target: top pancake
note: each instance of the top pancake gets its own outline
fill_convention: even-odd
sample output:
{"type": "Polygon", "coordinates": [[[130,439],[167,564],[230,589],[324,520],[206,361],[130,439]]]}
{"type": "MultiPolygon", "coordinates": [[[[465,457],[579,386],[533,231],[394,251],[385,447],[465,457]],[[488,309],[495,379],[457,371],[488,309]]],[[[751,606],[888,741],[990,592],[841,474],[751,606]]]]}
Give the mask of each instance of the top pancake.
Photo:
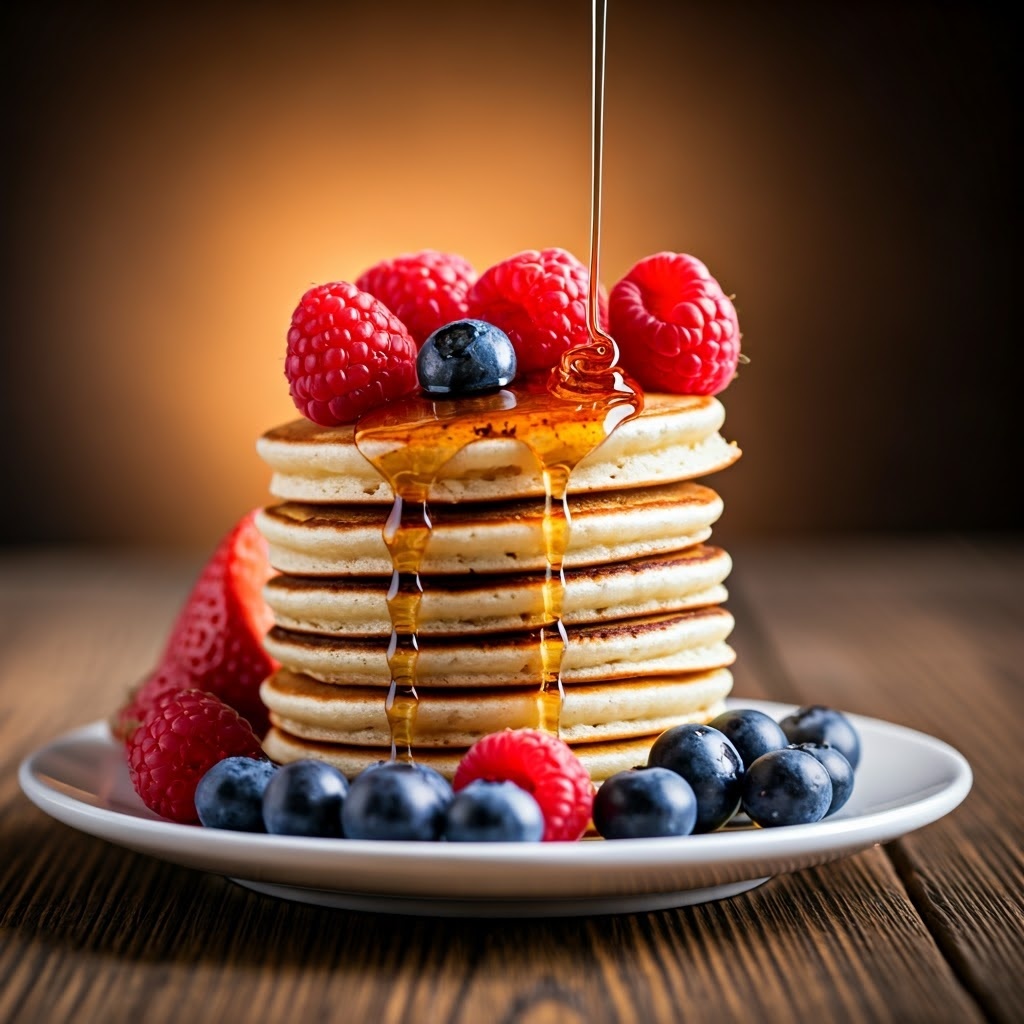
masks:
{"type": "MultiPolygon", "coordinates": [[[[739,449],[719,434],[725,418],[724,407],[715,397],[647,394],[641,415],[620,425],[572,471],[571,491],[576,494],[648,486],[698,478],[726,468],[740,456],[739,449]]],[[[273,472],[269,491],[280,500],[309,503],[392,503],[392,489],[356,447],[352,424],[327,429],[302,418],[266,432],[257,442],[257,451],[273,472]]],[[[485,436],[463,449],[446,464],[432,489],[431,500],[440,502],[486,501],[544,495],[544,483],[535,457],[524,443],[508,437],[485,436]]]]}

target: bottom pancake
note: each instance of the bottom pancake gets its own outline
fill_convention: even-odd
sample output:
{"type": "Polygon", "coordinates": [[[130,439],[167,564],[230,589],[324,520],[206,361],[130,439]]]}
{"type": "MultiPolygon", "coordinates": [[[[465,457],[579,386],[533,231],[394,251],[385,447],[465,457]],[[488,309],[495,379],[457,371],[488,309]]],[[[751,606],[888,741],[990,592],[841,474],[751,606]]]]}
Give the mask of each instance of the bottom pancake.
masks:
{"type": "MultiPolygon", "coordinates": [[[[391,758],[391,745],[375,746],[322,741],[295,736],[274,725],[263,740],[264,752],[274,761],[281,764],[304,759],[315,759],[333,765],[351,779],[372,764],[391,758]]],[[[574,752],[586,768],[596,785],[618,772],[646,764],[650,749],[662,729],[645,735],[570,744],[574,752]]],[[[451,781],[467,748],[456,746],[441,747],[415,747],[414,760],[433,768],[451,781]]],[[[672,721],[665,724],[665,728],[690,722],[707,723],[726,708],[723,698],[702,709],[680,714],[672,721]]]]}
{"type": "MultiPolygon", "coordinates": [[[[713,707],[718,708],[732,688],[732,675],[726,668],[711,671],[592,684],[566,685],[560,717],[560,734],[569,744],[616,741],[659,733],[679,722],[693,720],[713,707]]],[[[383,694],[378,688],[325,684],[306,676],[281,669],[266,680],[260,691],[275,726],[296,739],[389,749],[391,736],[383,694]]],[[[482,736],[508,728],[538,728],[540,721],[539,690],[536,685],[527,688],[457,689],[433,689],[420,692],[414,727],[415,749],[466,748],[482,736]]]]}

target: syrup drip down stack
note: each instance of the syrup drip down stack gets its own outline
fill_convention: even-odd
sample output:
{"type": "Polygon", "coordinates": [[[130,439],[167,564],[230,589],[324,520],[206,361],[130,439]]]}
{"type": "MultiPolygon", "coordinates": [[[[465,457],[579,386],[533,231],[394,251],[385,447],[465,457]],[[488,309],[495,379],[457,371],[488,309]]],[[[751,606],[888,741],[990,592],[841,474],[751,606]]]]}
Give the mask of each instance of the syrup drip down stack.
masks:
{"type": "MultiPolygon", "coordinates": [[[[709,540],[723,502],[705,481],[741,454],[722,434],[725,407],[713,396],[646,394],[642,413],[622,423],[571,471],[568,490],[569,527],[560,610],[567,637],[560,668],[564,694],[557,727],[597,781],[644,761],[657,734],[678,723],[709,720],[721,711],[732,684],[731,614],[723,607],[731,558],[709,540]]],[[[392,555],[383,537],[395,503],[392,488],[370,460],[353,424],[325,428],[303,418],[271,430],[258,440],[258,453],[271,470],[271,503],[257,517],[276,573],[264,591],[275,622],[264,642],[280,667],[260,689],[272,723],[263,748],[279,763],[310,757],[330,762],[351,776],[373,762],[391,758],[393,719],[389,721],[392,555]]],[[[530,425],[485,404],[466,439],[431,484],[428,502],[430,529],[417,567],[423,596],[417,598],[415,681],[417,698],[409,736],[411,756],[451,777],[468,746],[487,733],[542,724],[538,692],[544,672],[539,630],[551,623],[544,476],[535,454],[515,434],[530,425]]]]}

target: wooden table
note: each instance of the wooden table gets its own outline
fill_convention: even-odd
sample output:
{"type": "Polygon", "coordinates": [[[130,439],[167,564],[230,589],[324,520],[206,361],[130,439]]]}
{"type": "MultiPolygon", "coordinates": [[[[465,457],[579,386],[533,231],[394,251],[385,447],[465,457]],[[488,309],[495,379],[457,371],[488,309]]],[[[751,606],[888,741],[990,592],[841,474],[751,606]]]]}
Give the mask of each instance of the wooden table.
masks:
{"type": "Polygon", "coordinates": [[[150,664],[199,563],[123,554],[7,554],[0,563],[0,1016],[4,1022],[232,1021],[475,1022],[827,1021],[1019,1021],[1024,1019],[1024,922],[1021,841],[1024,822],[1022,680],[1024,661],[1024,544],[951,538],[735,548],[730,606],[736,615],[737,696],[829,704],[917,728],[952,743],[972,761],[976,784],[963,805],[942,820],[895,842],[820,868],[782,877],[729,901],[649,914],[536,921],[456,920],[378,916],[317,908],[261,897],[225,880],[125,851],[52,821],[22,797],[14,775],[22,756],[61,732],[109,713],[127,684],[150,664]]]}

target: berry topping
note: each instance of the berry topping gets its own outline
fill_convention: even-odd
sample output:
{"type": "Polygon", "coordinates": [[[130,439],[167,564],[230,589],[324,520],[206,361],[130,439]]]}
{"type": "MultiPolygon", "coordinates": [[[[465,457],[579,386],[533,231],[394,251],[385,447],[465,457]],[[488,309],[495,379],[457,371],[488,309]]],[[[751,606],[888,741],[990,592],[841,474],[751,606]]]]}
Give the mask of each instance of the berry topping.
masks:
{"type": "Polygon", "coordinates": [[[288,336],[285,372],[296,407],[309,419],[325,427],[353,422],[360,414],[411,391],[416,387],[416,344],[406,327],[381,301],[348,283],[337,282],[312,288],[305,293],[294,312],[288,336]]]}
{"type": "MultiPolygon", "coordinates": [[[[573,255],[560,248],[527,250],[498,263],[480,276],[468,295],[469,316],[487,321],[498,326],[509,336],[516,351],[519,369],[523,373],[541,369],[549,370],[556,366],[564,350],[588,343],[587,310],[589,271],[573,255]]],[[[607,323],[607,300],[602,291],[599,298],[599,323],[607,323]]]]}
{"type": "Polygon", "coordinates": [[[689,255],[664,252],[642,258],[612,290],[609,302],[610,331],[619,346],[622,365],[646,390],[711,396],[723,390],[734,378],[740,353],[740,333],[735,307],[702,262],[689,255]]]}
{"type": "Polygon", "coordinates": [[[476,779],[513,782],[534,796],[545,818],[544,841],[577,840],[585,831],[592,809],[594,789],[587,770],[565,742],[552,734],[532,729],[511,729],[481,737],[464,755],[454,776],[454,788],[458,793],[476,779]]]}
{"type": "Polygon", "coordinates": [[[394,761],[372,765],[361,772],[353,780],[342,810],[342,817],[345,837],[356,839],[428,841],[440,839],[444,829],[446,812],[453,799],[451,788],[446,782],[442,788],[433,775],[429,775],[413,763],[394,761]]]}
{"type": "Polygon", "coordinates": [[[845,756],[838,749],[827,744],[803,743],[794,745],[795,749],[803,750],[818,760],[827,770],[832,783],[832,799],[825,816],[829,816],[845,805],[853,791],[854,781],[854,770],[845,756]]]}
{"type": "Polygon", "coordinates": [[[255,511],[244,516],[220,543],[201,572],[178,615],[159,664],[169,677],[187,676],[187,687],[211,692],[241,713],[261,736],[269,725],[267,711],[259,696],[259,685],[278,666],[263,650],[262,638],[272,624],[272,615],[262,599],[262,588],[271,575],[266,542],[255,525],[255,511]]]}
{"type": "Polygon", "coordinates": [[[342,772],[327,763],[310,759],[305,759],[286,764],[279,768],[267,785],[262,800],[262,816],[266,831],[272,834],[338,838],[342,836],[342,809],[349,789],[348,780],[342,772]]]}
{"type": "Polygon", "coordinates": [[[740,755],[726,735],[710,726],[687,723],[671,728],[658,737],[649,754],[648,765],[667,768],[682,776],[692,786],[697,802],[697,818],[693,832],[702,833],[713,831],[728,822],[739,808],[743,765],[740,755]]]}
{"type": "Polygon", "coordinates": [[[131,693],[127,702],[118,709],[110,723],[111,732],[119,740],[127,742],[149,712],[184,690],[197,687],[187,668],[175,662],[165,662],[152,671],[131,693]]]}
{"type": "Polygon", "coordinates": [[[197,785],[194,800],[197,814],[203,826],[239,831],[265,832],[262,810],[263,794],[277,768],[270,760],[236,756],[220,760],[204,774],[197,785]]]}
{"type": "Polygon", "coordinates": [[[860,758],[860,740],[857,732],[847,716],[837,710],[820,705],[803,706],[780,721],[780,726],[791,744],[809,743],[826,744],[839,750],[847,759],[853,769],[857,768],[860,758]]]}
{"type": "Polygon", "coordinates": [[[447,812],[444,839],[458,842],[481,842],[497,841],[520,842],[539,842],[544,832],[544,816],[535,798],[512,782],[490,782],[478,779],[468,785],[456,795],[447,812]]]}
{"type": "Polygon", "coordinates": [[[151,710],[127,744],[129,772],[133,786],[145,805],[163,817],[182,823],[194,823],[199,820],[195,804],[195,794],[198,783],[210,768],[225,758],[235,756],[261,758],[263,753],[258,739],[245,719],[216,696],[196,690],[185,690],[151,710]]]}
{"type": "Polygon", "coordinates": [[[726,710],[708,724],[727,736],[740,755],[745,768],[760,756],[770,750],[781,749],[790,743],[780,725],[766,713],[750,708],[726,710]]]}
{"type": "Polygon", "coordinates": [[[464,319],[444,325],[430,334],[420,350],[417,361],[417,371],[421,388],[429,394],[455,396],[497,389],[511,382],[516,372],[516,354],[509,337],[499,328],[482,320],[464,319]]]}
{"type": "Polygon", "coordinates": [[[443,324],[465,317],[467,312],[467,295],[477,276],[472,266],[462,256],[431,250],[425,250],[381,261],[363,272],[355,281],[357,288],[376,297],[404,324],[418,345],[422,345],[427,336],[443,324]]]}
{"type": "Polygon", "coordinates": [[[689,835],[695,827],[697,816],[697,801],[691,785],[678,774],[665,768],[645,767],[620,772],[607,779],[598,790],[593,807],[594,826],[605,839],[618,839],[689,835]]]}
{"type": "Polygon", "coordinates": [[[810,823],[819,821],[827,812],[832,800],[832,787],[829,773],[821,763],[808,752],[791,747],[766,753],[756,760],[745,773],[742,782],[742,806],[752,821],[763,827],[810,823]]]}

